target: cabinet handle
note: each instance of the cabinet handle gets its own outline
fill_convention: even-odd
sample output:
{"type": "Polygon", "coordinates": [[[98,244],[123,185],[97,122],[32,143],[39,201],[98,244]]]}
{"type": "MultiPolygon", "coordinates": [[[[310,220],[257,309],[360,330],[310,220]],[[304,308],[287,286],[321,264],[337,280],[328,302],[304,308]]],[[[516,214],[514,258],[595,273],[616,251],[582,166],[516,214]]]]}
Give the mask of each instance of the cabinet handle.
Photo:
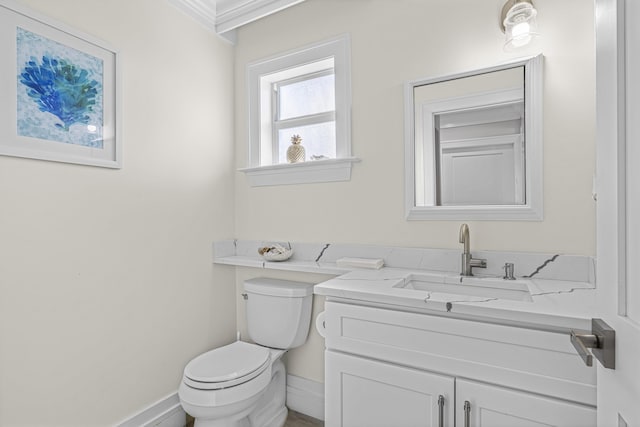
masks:
{"type": "Polygon", "coordinates": [[[444,411],[445,399],[443,395],[439,395],[438,400],[439,421],[438,424],[439,427],[444,427],[444,411]]]}
{"type": "Polygon", "coordinates": [[[469,401],[465,401],[464,404],[464,416],[465,418],[464,423],[464,427],[470,427],[470,421],[471,405],[469,401]]]}

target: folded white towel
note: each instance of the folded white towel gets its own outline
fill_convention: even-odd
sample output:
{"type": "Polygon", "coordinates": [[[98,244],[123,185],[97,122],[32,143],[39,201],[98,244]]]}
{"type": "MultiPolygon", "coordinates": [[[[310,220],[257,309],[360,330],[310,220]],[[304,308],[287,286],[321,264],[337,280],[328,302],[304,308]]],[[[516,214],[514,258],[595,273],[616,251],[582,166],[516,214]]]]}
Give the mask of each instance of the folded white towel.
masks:
{"type": "Polygon", "coordinates": [[[337,266],[340,267],[347,268],[352,267],[356,268],[379,269],[384,266],[384,259],[353,258],[341,258],[336,261],[337,266]]]}

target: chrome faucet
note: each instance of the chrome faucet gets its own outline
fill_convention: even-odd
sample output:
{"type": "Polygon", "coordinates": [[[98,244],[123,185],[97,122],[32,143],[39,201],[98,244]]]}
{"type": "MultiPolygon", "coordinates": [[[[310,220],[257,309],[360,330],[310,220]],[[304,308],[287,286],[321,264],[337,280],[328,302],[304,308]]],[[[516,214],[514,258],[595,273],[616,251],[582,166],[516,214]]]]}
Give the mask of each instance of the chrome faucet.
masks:
{"type": "Polygon", "coordinates": [[[461,276],[473,276],[472,268],[487,268],[486,259],[477,259],[473,258],[470,252],[470,243],[469,228],[466,223],[461,225],[459,235],[459,242],[463,244],[463,249],[461,267],[461,276]]]}

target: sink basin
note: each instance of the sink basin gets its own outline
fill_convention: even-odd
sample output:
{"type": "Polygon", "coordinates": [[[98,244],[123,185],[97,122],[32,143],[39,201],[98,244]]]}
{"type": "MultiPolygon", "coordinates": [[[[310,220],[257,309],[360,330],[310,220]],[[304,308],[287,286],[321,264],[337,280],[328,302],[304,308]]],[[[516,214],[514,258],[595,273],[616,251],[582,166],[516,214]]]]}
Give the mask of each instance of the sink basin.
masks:
{"type": "Polygon", "coordinates": [[[397,288],[469,296],[493,299],[504,299],[518,301],[533,301],[526,282],[519,280],[506,280],[498,278],[485,278],[452,276],[433,274],[410,274],[393,286],[397,288]]]}

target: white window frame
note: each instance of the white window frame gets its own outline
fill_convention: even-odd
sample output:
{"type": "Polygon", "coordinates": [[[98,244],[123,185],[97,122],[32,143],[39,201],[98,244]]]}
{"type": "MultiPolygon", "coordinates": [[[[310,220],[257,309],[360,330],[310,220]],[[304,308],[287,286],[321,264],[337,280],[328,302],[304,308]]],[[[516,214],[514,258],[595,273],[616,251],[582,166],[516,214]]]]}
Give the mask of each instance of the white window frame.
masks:
{"type": "Polygon", "coordinates": [[[298,76],[288,79],[279,81],[273,84],[272,99],[273,112],[272,129],[272,147],[273,153],[272,158],[277,158],[279,155],[279,132],[285,129],[336,122],[335,103],[332,110],[304,115],[290,117],[283,119],[280,113],[281,103],[280,88],[286,86],[327,76],[334,75],[334,70],[333,59],[330,62],[330,68],[298,76]]]}
{"type": "Polygon", "coordinates": [[[247,174],[251,186],[280,185],[319,182],[346,181],[351,179],[351,164],[360,160],[351,156],[351,103],[350,62],[350,42],[348,34],[339,37],[308,46],[294,51],[248,64],[249,124],[248,167],[239,170],[247,174]],[[274,148],[274,108],[272,92],[274,83],[327,69],[334,67],[335,82],[336,159],[317,160],[291,164],[273,164],[274,148]]]}

